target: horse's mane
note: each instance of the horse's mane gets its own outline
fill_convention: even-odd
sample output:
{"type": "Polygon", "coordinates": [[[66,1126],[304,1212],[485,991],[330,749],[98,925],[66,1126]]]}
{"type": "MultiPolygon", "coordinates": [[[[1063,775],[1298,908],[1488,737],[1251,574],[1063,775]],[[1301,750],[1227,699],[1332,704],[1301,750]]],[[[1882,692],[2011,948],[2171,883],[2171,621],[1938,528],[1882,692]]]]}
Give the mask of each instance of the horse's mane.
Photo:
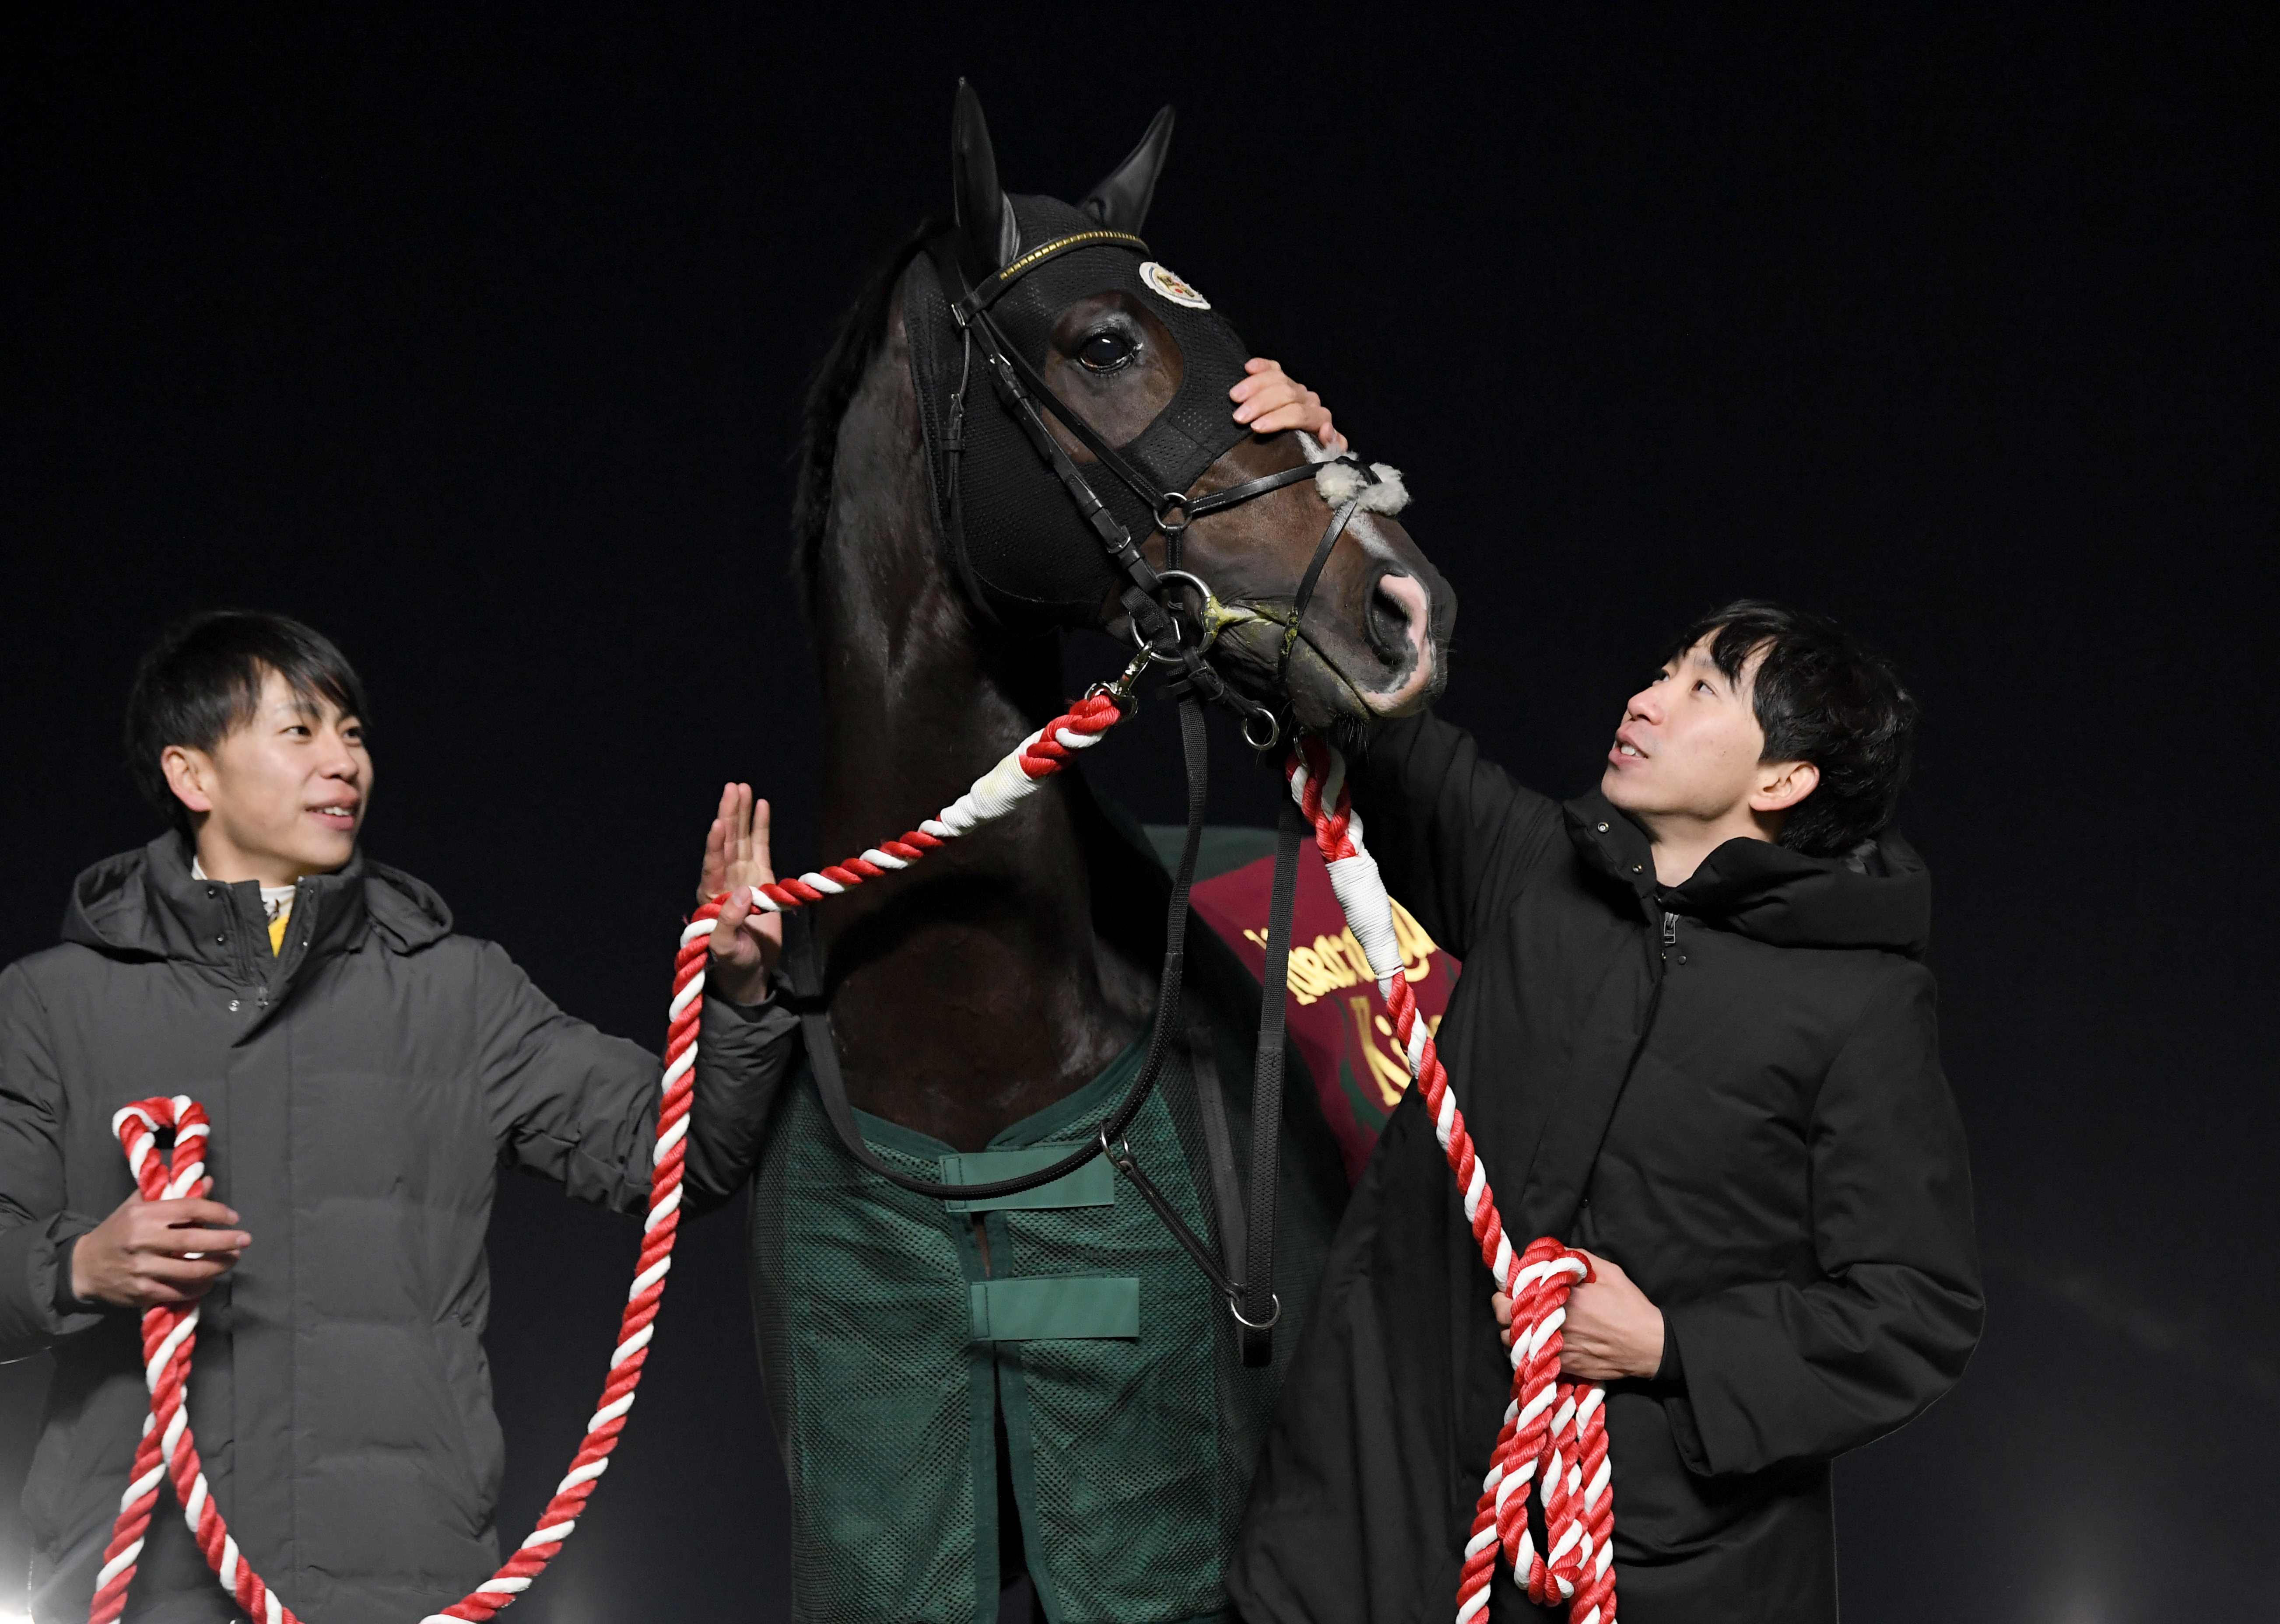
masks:
{"type": "Polygon", "coordinates": [[[948,223],[930,216],[867,280],[812,379],[804,402],[792,517],[794,576],[805,604],[812,610],[816,559],[829,519],[837,438],[841,422],[885,335],[896,289],[908,265],[948,223]]]}

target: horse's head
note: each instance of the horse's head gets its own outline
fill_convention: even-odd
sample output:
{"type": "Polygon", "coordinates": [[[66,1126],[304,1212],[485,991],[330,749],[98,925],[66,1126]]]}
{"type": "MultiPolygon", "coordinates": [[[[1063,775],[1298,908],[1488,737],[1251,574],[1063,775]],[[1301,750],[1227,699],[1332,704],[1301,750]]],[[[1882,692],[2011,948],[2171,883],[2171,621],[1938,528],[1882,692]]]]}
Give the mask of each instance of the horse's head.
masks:
{"type": "Polygon", "coordinates": [[[1212,659],[1231,681],[1316,727],[1363,726],[1421,708],[1444,688],[1455,595],[1392,517],[1407,497],[1392,469],[1329,459],[1304,435],[1253,436],[1232,419],[1229,393],[1250,353],[1224,317],[1156,258],[1139,235],[1168,144],[1172,113],[1166,108],[1132,153],[1080,204],[1003,192],[978,98],[961,82],[952,136],[957,220],[911,268],[904,301],[915,381],[946,547],[967,594],[983,613],[1017,633],[1085,624],[1131,635],[1135,580],[1175,568],[1207,585],[1212,599],[1177,578],[1163,598],[1181,609],[1189,641],[1213,636],[1212,659]],[[1127,536],[1144,565],[1118,552],[1127,536]]]}

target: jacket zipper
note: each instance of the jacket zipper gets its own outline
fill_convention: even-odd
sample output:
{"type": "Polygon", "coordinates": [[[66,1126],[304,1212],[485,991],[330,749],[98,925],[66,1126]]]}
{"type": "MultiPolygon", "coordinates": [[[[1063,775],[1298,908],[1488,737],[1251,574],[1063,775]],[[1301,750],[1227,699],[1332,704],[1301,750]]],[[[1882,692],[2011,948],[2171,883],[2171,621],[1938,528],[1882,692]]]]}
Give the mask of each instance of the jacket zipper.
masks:
{"type": "Polygon", "coordinates": [[[225,889],[224,895],[228,899],[227,909],[229,947],[232,966],[243,984],[253,984],[256,979],[246,928],[234,891],[225,889]]]}
{"type": "MultiPolygon", "coordinates": [[[[1627,1089],[1638,1061],[1649,1043],[1668,977],[1668,950],[1676,941],[1677,919],[1674,913],[1661,910],[1661,949],[1650,966],[1652,985],[1649,999],[1640,1023],[1638,1035],[1624,1068],[1616,1096],[1617,1106],[1627,1089]]],[[[1575,1216],[1569,1220],[1568,1228],[1572,1238],[1581,1238],[1576,1228],[1590,1205],[1590,1180],[1587,1174],[1584,1191],[1580,1199],[1575,1216]]],[[[1614,1107],[1611,1107],[1608,1119],[1612,1122],[1614,1107]]]]}

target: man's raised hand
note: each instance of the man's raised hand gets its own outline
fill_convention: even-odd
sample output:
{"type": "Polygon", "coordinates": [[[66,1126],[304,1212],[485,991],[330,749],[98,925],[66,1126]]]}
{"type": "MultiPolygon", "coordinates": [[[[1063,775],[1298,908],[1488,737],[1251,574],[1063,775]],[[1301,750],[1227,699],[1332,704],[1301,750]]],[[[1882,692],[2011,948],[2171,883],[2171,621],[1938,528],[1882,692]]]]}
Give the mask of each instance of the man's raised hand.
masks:
{"type": "Polygon", "coordinates": [[[205,1295],[216,1280],[235,1265],[251,1237],[235,1228],[238,1213],[205,1197],[214,1182],[209,1178],[202,1181],[196,1197],[152,1202],[133,1194],[97,1227],[76,1238],[71,1255],[71,1292],[82,1302],[101,1302],[139,1310],[191,1302],[205,1295]]]}
{"type": "Polygon", "coordinates": [[[728,892],[711,939],[707,988],[732,1004],[752,1004],[767,997],[767,980],[783,948],[782,915],[751,906],[751,886],[774,881],[769,849],[770,808],[766,800],[756,800],[750,784],[724,784],[718,812],[708,835],[697,893],[699,904],[728,892]]]}

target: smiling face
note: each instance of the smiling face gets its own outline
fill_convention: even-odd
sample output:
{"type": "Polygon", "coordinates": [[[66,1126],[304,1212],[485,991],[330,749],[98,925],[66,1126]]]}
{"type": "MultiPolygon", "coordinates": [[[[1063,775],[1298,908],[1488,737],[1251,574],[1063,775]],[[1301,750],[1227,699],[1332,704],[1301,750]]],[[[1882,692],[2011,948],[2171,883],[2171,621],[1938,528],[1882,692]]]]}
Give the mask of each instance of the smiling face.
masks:
{"type": "Polygon", "coordinates": [[[233,727],[210,751],[182,745],[167,746],[161,759],[169,786],[191,813],[200,864],[210,876],[226,883],[254,879],[270,887],[290,884],[305,875],[335,871],[350,860],[371,792],[374,769],[359,720],[321,697],[302,696],[274,670],[264,670],[261,693],[250,720],[233,727]]]}
{"type": "Polygon", "coordinates": [[[1708,836],[1776,838],[1785,812],[1818,784],[1818,772],[1807,763],[1765,761],[1765,735],[1754,711],[1752,684],[1765,651],[1753,650],[1730,679],[1710,657],[1714,632],[1665,665],[1653,681],[1629,699],[1609,752],[1600,789],[1609,801],[1637,819],[1659,842],[1689,827],[1708,836]]]}

